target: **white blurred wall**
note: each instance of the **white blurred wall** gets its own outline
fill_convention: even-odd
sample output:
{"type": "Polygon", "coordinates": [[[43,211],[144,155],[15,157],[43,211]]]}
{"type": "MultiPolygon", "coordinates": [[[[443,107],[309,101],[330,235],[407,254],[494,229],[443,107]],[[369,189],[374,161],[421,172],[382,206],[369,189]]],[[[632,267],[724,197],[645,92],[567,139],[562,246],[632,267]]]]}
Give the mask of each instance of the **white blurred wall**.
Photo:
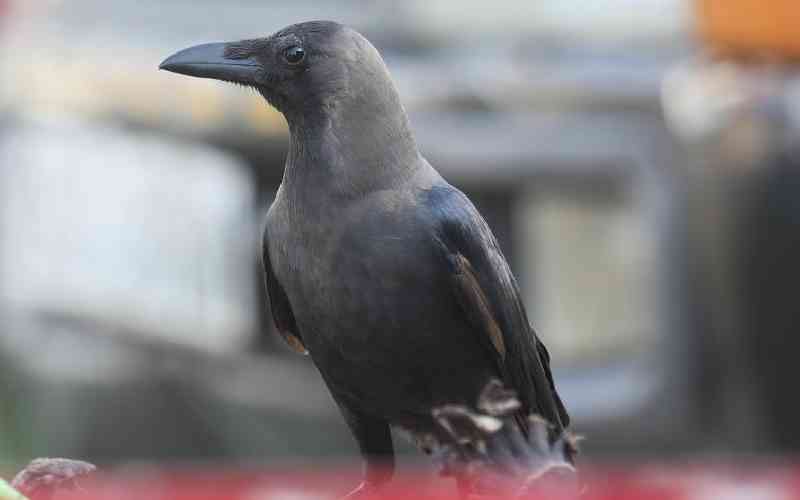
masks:
{"type": "Polygon", "coordinates": [[[257,244],[253,188],[246,170],[236,160],[211,148],[119,128],[109,124],[91,124],[74,118],[29,121],[0,135],[2,166],[0,170],[0,298],[4,310],[20,315],[46,315],[102,325],[107,331],[126,331],[217,351],[239,348],[254,331],[257,317],[254,296],[257,285],[253,254],[257,244]]]}

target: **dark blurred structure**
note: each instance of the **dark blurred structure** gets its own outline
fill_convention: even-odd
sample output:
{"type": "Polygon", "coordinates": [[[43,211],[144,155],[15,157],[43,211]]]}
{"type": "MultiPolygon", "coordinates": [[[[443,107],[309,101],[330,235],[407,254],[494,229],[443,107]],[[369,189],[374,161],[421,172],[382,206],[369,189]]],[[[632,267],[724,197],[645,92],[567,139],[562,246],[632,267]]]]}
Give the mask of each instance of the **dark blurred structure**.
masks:
{"type": "Polygon", "coordinates": [[[800,312],[792,292],[800,281],[800,269],[796,258],[800,252],[800,158],[795,148],[781,151],[766,163],[765,169],[753,181],[754,194],[744,216],[741,246],[746,327],[750,334],[751,345],[759,387],[765,405],[766,423],[769,437],[781,452],[796,452],[800,447],[800,436],[795,427],[800,418],[800,402],[787,392],[799,374],[796,355],[800,350],[800,340],[795,333],[800,322],[800,312]]]}
{"type": "Polygon", "coordinates": [[[798,405],[787,395],[799,372],[791,357],[795,308],[791,303],[793,278],[796,274],[790,251],[799,234],[792,222],[797,216],[792,201],[798,194],[792,166],[798,143],[797,97],[798,81],[791,65],[776,64],[774,60],[747,60],[739,62],[704,55],[677,67],[664,84],[665,113],[689,154],[683,173],[688,193],[687,199],[690,270],[696,279],[690,288],[695,297],[695,318],[702,334],[697,338],[696,351],[703,361],[698,396],[705,403],[704,421],[718,429],[724,428],[725,443],[745,451],[776,452],[796,451],[798,435],[791,422],[798,405]]]}
{"type": "Polygon", "coordinates": [[[745,83],[766,71],[696,60],[688,32],[690,4],[679,0],[648,0],[648,7],[628,0],[529,2],[462,8],[459,2],[258,2],[243,0],[228,3],[85,0],[12,4],[3,39],[0,238],[0,376],[7,382],[0,390],[0,461],[23,461],[31,455],[66,455],[99,462],[138,459],[292,459],[353,454],[355,450],[316,372],[306,360],[289,354],[272,330],[258,271],[259,221],[281,179],[286,137],[282,118],[244,90],[211,82],[189,81],[155,71],[165,54],[196,42],[261,36],[294,21],[327,17],[353,24],[379,45],[395,77],[426,156],[449,180],[469,193],[491,224],[521,283],[534,324],[550,348],[560,391],[570,408],[588,456],[706,454],[794,449],[798,436],[788,425],[797,408],[783,395],[791,393],[792,253],[797,238],[791,119],[800,102],[797,83],[790,74],[767,71],[759,86],[745,83]]]}

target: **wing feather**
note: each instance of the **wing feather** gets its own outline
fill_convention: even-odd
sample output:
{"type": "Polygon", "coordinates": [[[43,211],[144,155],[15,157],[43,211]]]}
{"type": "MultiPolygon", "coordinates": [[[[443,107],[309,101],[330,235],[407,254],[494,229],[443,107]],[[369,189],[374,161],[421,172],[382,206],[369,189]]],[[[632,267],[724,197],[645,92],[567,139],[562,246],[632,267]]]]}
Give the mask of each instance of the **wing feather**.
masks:
{"type": "Polygon", "coordinates": [[[435,187],[427,192],[427,204],[434,214],[439,248],[447,262],[456,298],[469,322],[483,335],[480,341],[492,349],[501,375],[507,385],[516,391],[522,404],[521,413],[537,412],[561,429],[569,425],[569,416],[556,391],[549,365],[549,354],[530,326],[517,283],[488,225],[466,196],[450,185],[435,187]]]}
{"type": "Polygon", "coordinates": [[[293,312],[287,296],[284,290],[275,276],[269,256],[268,232],[265,227],[262,242],[262,263],[265,279],[265,285],[269,300],[272,317],[277,330],[292,350],[301,354],[309,354],[299,333],[293,312]]]}

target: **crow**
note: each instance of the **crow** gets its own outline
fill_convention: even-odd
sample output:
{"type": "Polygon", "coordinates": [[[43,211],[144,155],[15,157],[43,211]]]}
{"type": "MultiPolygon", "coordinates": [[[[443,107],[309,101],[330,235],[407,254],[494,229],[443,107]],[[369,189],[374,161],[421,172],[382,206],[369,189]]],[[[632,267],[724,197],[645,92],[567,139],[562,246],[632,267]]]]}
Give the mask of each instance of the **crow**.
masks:
{"type": "Polygon", "coordinates": [[[495,378],[517,394],[520,404],[513,421],[525,434],[531,412],[541,415],[559,432],[567,427],[570,419],[555,389],[547,350],[530,326],[516,281],[487,223],[463,193],[447,183],[419,152],[405,110],[384,61],[374,46],[355,30],[331,21],[313,21],[292,25],[264,38],[198,45],[178,52],[161,62],[160,69],[191,76],[216,79],[252,87],[285,116],[291,135],[282,182],[266,217],[262,252],[265,281],[275,327],[293,349],[310,355],[355,438],[366,463],[364,480],[351,495],[358,496],[376,490],[391,477],[395,461],[390,425],[420,436],[441,436],[443,431],[432,414],[432,408],[452,404],[475,408],[482,389],[495,378]]]}

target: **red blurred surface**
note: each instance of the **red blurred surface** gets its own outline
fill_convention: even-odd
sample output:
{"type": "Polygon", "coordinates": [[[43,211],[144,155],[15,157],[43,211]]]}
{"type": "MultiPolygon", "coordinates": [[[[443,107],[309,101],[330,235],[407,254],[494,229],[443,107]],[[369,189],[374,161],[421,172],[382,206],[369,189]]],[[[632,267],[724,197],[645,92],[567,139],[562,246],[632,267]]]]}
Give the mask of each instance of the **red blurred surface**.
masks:
{"type": "MultiPolygon", "coordinates": [[[[150,500],[308,500],[340,497],[354,485],[358,475],[356,471],[348,470],[304,473],[300,470],[284,469],[265,472],[251,471],[219,471],[211,469],[170,471],[142,468],[143,469],[101,474],[81,483],[81,490],[59,494],[58,499],[150,500]]],[[[734,499],[773,500],[800,499],[800,467],[739,465],[733,466],[650,466],[603,468],[590,467],[581,472],[581,500],[717,500],[734,499]]],[[[453,481],[425,474],[403,474],[396,478],[388,488],[374,498],[434,500],[458,498],[453,481]]],[[[552,487],[526,498],[554,500],[574,498],[574,494],[552,487]]]]}

